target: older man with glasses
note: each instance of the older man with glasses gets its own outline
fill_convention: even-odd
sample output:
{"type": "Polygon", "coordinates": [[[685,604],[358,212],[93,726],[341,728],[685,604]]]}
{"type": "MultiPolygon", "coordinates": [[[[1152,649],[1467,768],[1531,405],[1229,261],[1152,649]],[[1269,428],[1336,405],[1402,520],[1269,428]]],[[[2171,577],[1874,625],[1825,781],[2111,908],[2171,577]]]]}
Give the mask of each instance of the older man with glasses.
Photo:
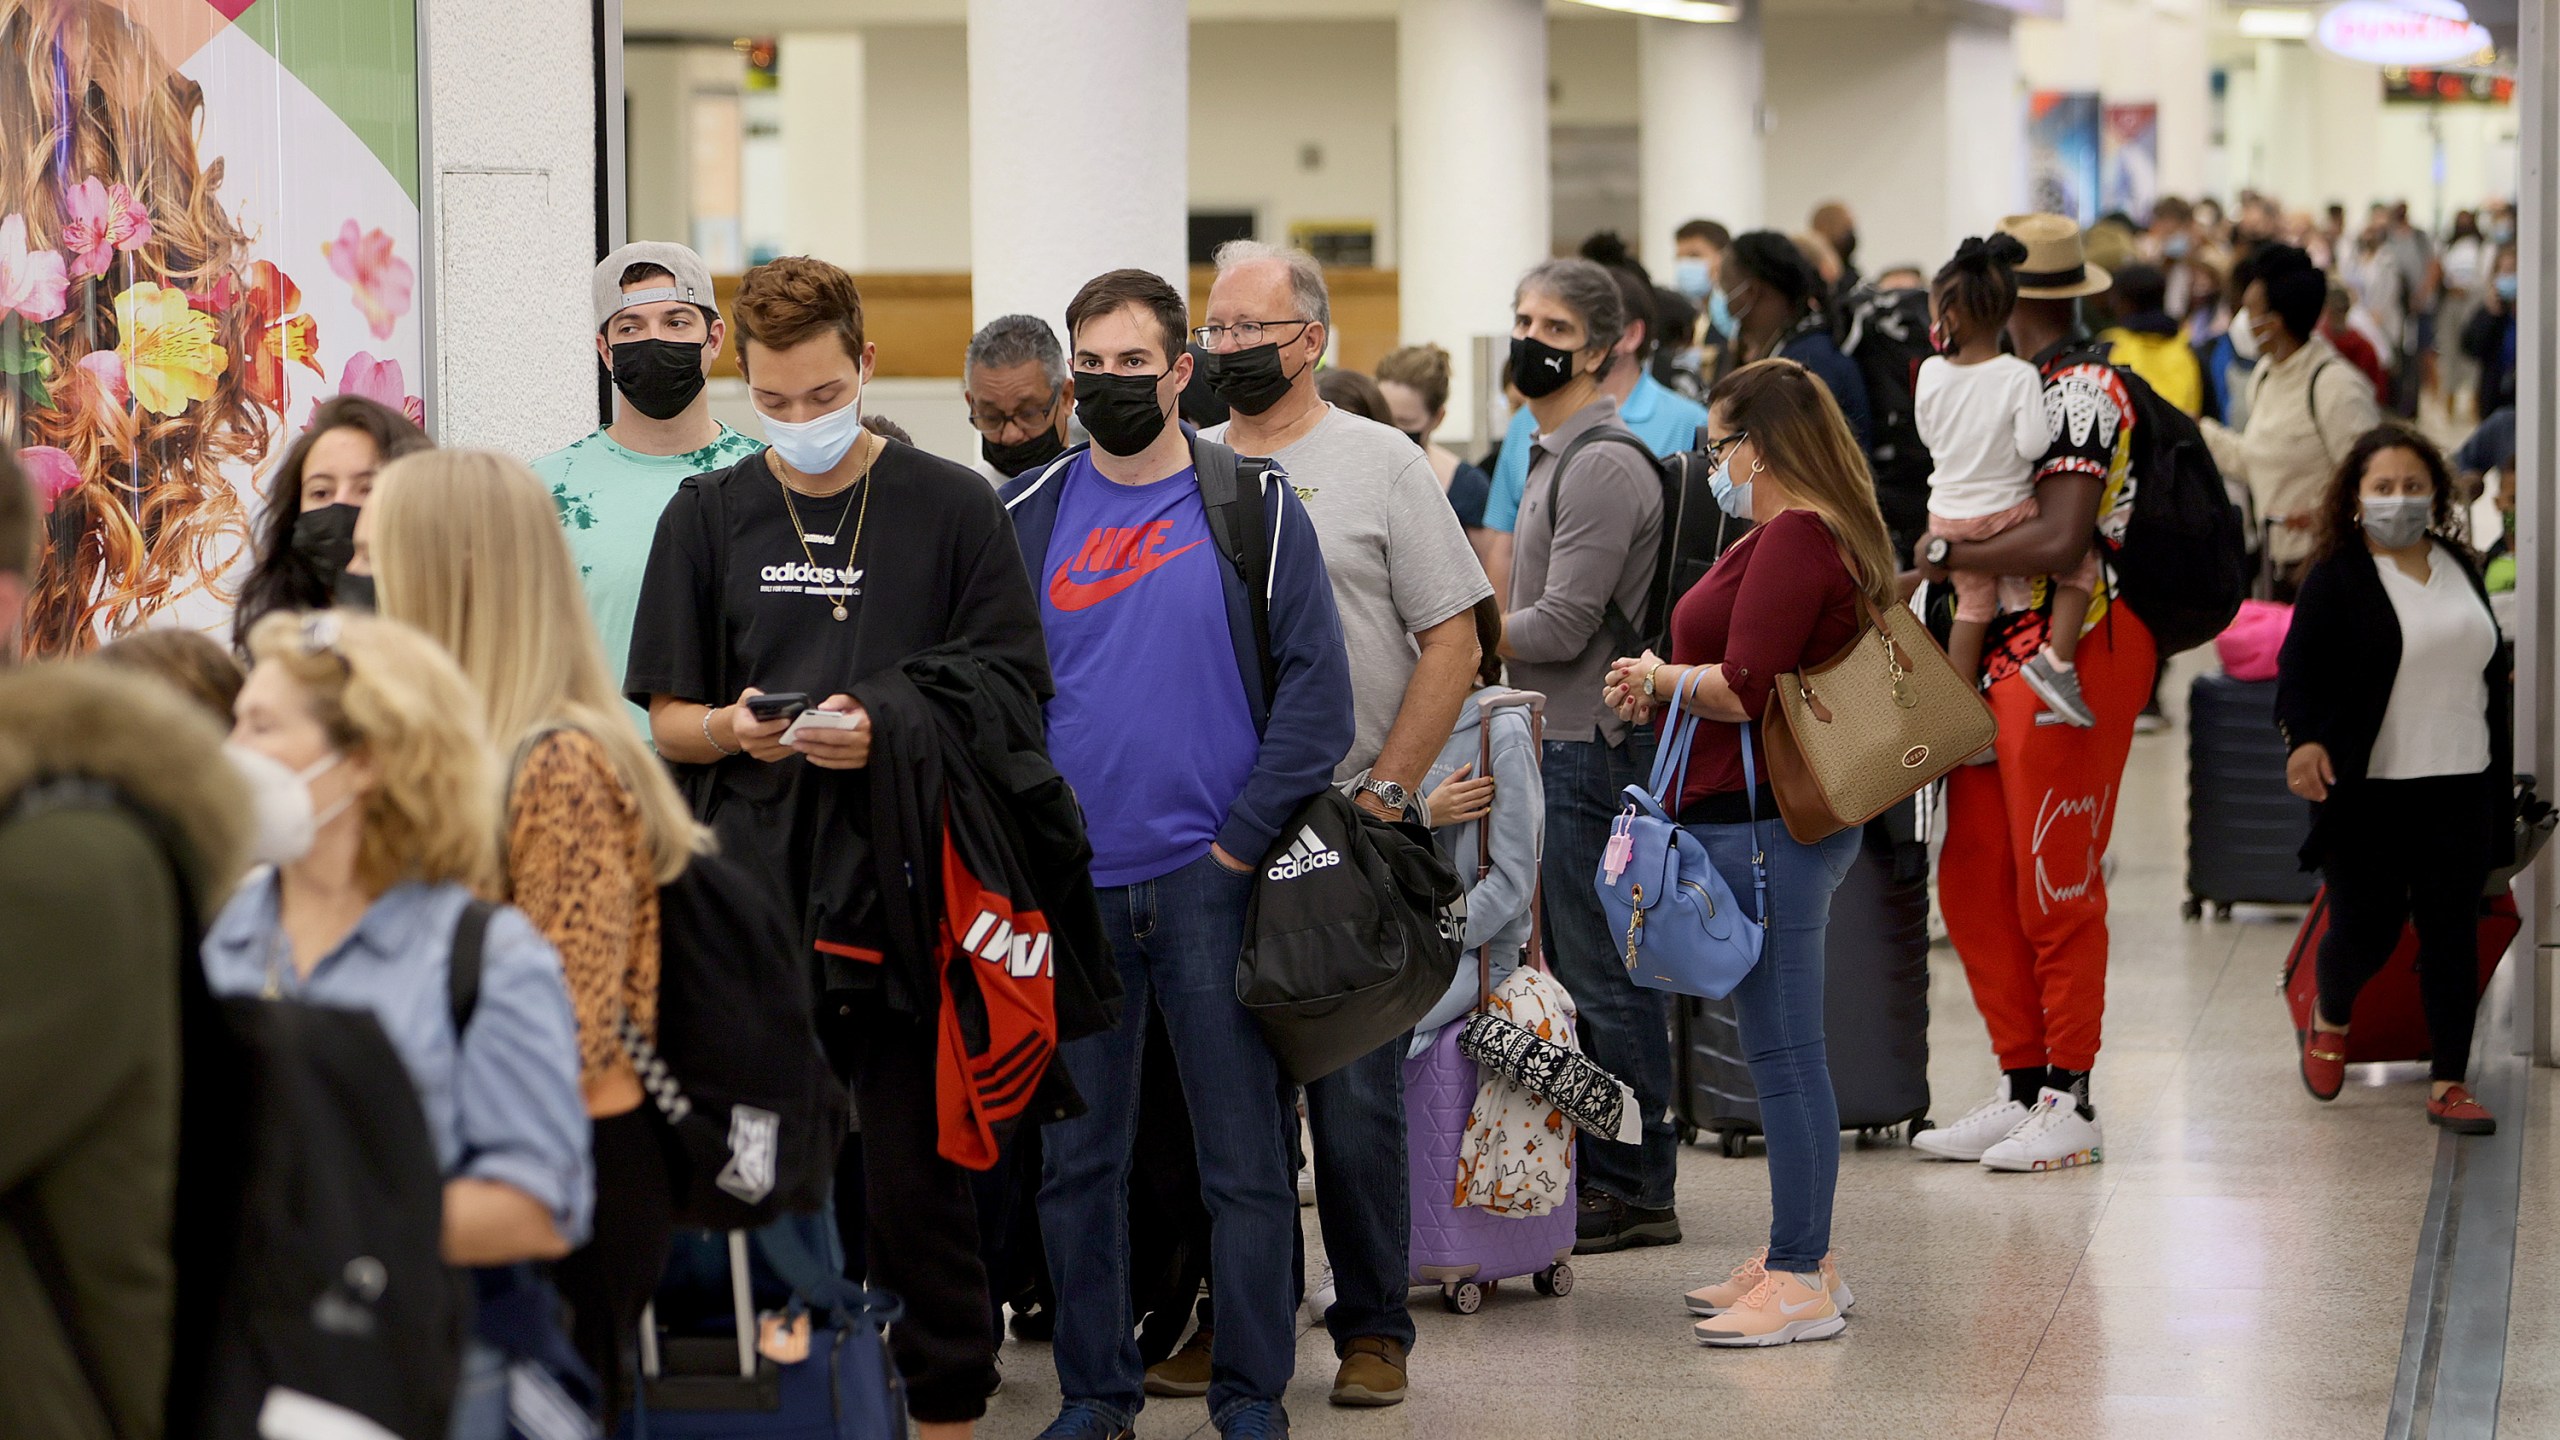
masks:
{"type": "Polygon", "coordinates": [[[1028,314],[1010,314],[991,321],[971,338],[964,364],[964,396],[972,427],[980,434],[982,459],[1000,480],[1009,480],[1046,465],[1067,449],[1068,423],[1073,410],[1073,393],[1060,343],[1047,322],[1028,314]]]}

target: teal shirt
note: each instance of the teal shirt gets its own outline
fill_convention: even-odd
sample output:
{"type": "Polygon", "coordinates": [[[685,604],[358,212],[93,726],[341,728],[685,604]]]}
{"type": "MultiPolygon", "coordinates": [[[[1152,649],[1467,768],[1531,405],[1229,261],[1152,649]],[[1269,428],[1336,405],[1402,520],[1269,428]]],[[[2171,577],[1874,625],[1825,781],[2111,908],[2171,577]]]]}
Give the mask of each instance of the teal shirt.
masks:
{"type": "MultiPolygon", "coordinates": [[[[1706,408],[1660,384],[1649,372],[1643,375],[1619,410],[1620,421],[1660,458],[1697,448],[1699,430],[1708,423],[1706,408]]],[[[1534,417],[1525,405],[1512,415],[1492,480],[1484,514],[1485,527],[1507,533],[1513,531],[1524,493],[1535,429],[1534,417]]]]}
{"type": "MultiPolygon", "coordinates": [[[[685,478],[726,467],[764,448],[762,443],[724,426],[711,445],[679,456],[650,456],[629,450],[599,430],[569,446],[531,462],[533,470],[549,488],[561,518],[602,643],[609,674],[620,691],[630,651],[638,599],[660,515],[685,478]]],[[[644,738],[649,734],[646,711],[635,705],[628,707],[644,738]]]]}

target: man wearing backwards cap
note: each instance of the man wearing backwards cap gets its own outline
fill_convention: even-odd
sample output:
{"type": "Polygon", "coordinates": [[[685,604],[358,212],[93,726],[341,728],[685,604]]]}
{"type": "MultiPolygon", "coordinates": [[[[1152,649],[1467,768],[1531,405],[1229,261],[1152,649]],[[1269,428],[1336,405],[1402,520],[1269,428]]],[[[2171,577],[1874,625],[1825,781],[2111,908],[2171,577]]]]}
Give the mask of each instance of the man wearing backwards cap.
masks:
{"type": "Polygon", "coordinates": [[[1948,929],[2005,1075],[1988,1101],[1914,1141],[1921,1154],[2011,1171],[2048,1171],[2103,1160],[2103,1141],[2089,1080],[2099,1046],[2109,948],[2103,857],[2116,813],[2136,717],[2152,693],[2156,646],[2103,567],[2074,660],[2094,726],[2039,725],[2039,703],[2018,671],[2039,650],[2051,623],[2052,575],[2071,572],[2097,537],[2120,544],[2133,505],[2136,412],[2121,376],[2079,324],[2077,301],[2109,290],[2112,277],[2086,257],[2078,225],[2061,215],[2028,215],[2004,220],[2001,229],[2025,245],[2008,332],[2016,353],[2033,361],[2042,375],[2050,444],[2034,474],[2039,515],[1985,541],[1930,541],[1919,567],[1934,582],[1953,569],[2031,578],[2029,606],[2000,614],[1985,641],[1986,699],[2000,720],[1992,764],[1960,767],[1949,776],[1943,874],[1962,879],[1940,889],[1948,929]]]}
{"type": "MultiPolygon", "coordinates": [[[[591,277],[596,348],[623,400],[617,421],[531,464],[552,490],[616,684],[628,656],[641,584],[659,517],[680,483],[692,475],[725,468],[763,447],[712,417],[705,392],[707,372],[726,339],[709,272],[696,252],[671,242],[633,242],[598,263],[591,277]]],[[[646,737],[647,713],[634,705],[629,713],[646,737]]]]}

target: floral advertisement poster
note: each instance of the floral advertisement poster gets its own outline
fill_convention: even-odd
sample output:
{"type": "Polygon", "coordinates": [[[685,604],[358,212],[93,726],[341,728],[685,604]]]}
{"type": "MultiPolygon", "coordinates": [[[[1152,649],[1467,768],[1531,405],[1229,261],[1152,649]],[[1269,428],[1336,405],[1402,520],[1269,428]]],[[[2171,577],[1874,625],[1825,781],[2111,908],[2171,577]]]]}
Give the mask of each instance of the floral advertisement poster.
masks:
{"type": "Polygon", "coordinates": [[[170,625],[222,632],[267,516],[266,479],[319,402],[345,391],[369,396],[424,422],[416,0],[0,0],[0,375],[0,429],[35,486],[45,525],[24,635],[31,654],[75,654],[137,627],[170,625]]]}

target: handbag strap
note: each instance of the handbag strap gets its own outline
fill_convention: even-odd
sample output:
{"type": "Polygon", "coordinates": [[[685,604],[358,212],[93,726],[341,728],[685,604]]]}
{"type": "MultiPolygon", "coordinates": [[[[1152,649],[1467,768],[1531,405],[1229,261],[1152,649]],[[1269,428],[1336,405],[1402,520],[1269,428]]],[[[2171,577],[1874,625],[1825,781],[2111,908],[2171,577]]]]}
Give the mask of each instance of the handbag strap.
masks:
{"type": "Polygon", "coordinates": [[[1666,730],[1654,761],[1647,788],[1667,813],[1676,815],[1685,784],[1700,718],[1688,711],[1685,702],[1702,681],[1708,666],[1693,666],[1688,669],[1676,691],[1672,701],[1673,722],[1666,730]]]}
{"type": "Polygon", "coordinates": [[[1745,778],[1745,792],[1753,839],[1752,865],[1754,877],[1755,907],[1763,930],[1768,926],[1768,886],[1765,853],[1756,808],[1756,766],[1753,756],[1753,724],[1747,720],[1740,723],[1741,755],[1745,778]]]}

